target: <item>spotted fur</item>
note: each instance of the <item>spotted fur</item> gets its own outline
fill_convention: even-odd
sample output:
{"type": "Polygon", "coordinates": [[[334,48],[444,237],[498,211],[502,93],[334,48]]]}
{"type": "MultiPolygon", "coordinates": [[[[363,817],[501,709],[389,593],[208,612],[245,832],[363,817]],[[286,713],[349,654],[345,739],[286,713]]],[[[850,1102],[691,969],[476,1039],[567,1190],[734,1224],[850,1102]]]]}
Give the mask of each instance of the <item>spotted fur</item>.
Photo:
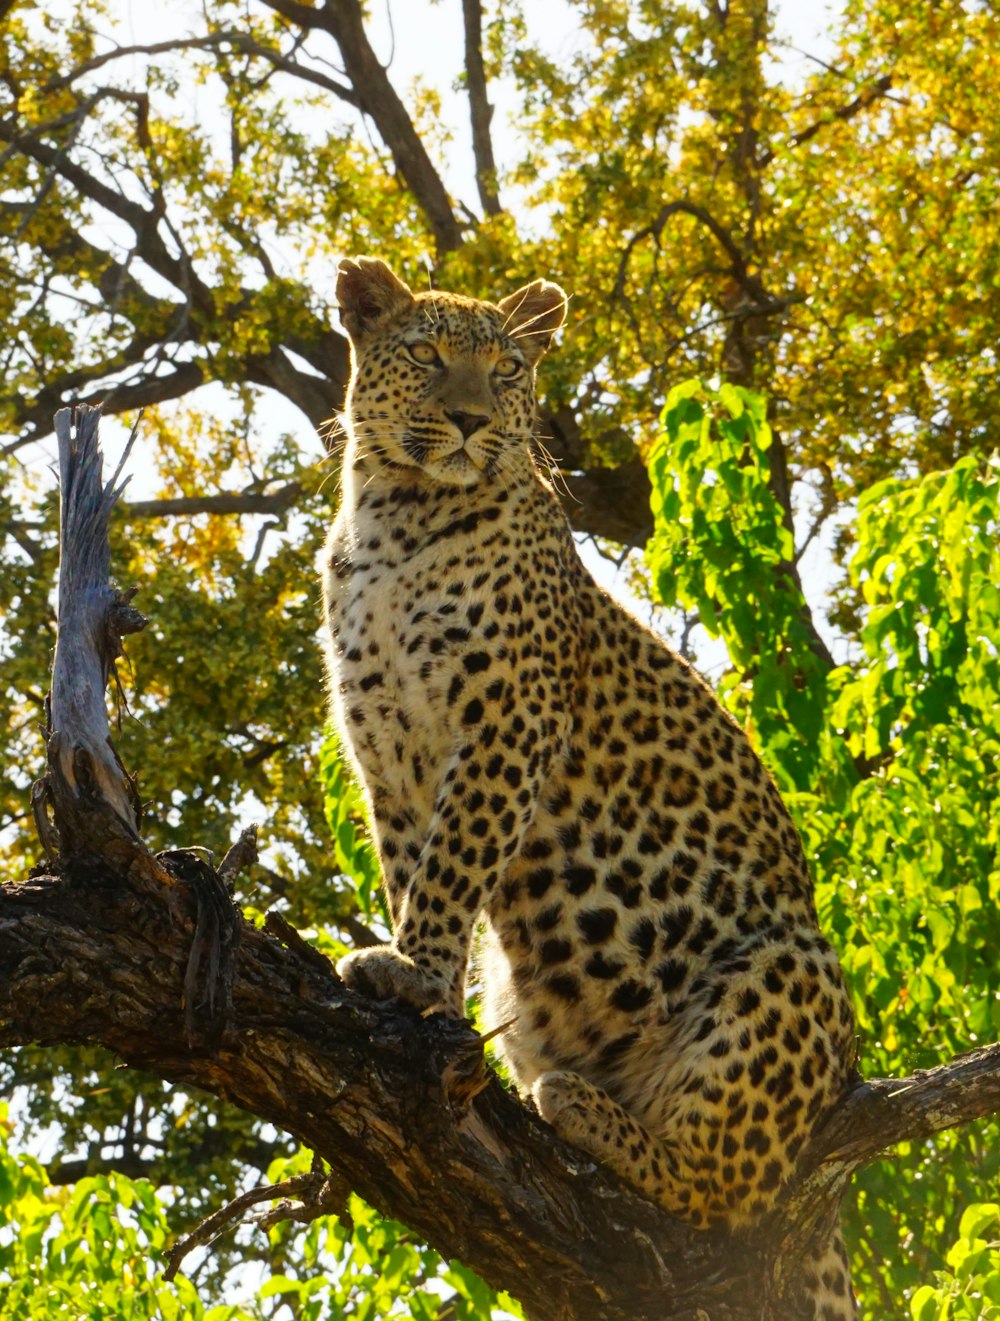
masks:
{"type": "MultiPolygon", "coordinates": [[[[774,785],[739,728],[692,669],[596,586],[579,559],[562,511],[529,448],[535,418],[534,365],[563,319],[565,297],[557,286],[539,280],[496,305],[437,292],[414,295],[380,262],[363,258],[342,264],[337,291],[353,350],[342,502],[324,556],[332,707],[368,796],[393,926],[392,944],[354,952],[340,962],[341,975],[357,989],[462,1016],[473,929],[482,918],[485,1024],[511,1023],[499,1043],[513,1077],[562,1136],[692,1225],[742,1224],[772,1205],[810,1131],[843,1091],[854,1061],[853,1020],[836,957],[817,925],[812,888],[800,840],[774,785]]],[[[816,1321],[840,1321],[855,1315],[840,1238],[808,1268],[816,1321]]]]}

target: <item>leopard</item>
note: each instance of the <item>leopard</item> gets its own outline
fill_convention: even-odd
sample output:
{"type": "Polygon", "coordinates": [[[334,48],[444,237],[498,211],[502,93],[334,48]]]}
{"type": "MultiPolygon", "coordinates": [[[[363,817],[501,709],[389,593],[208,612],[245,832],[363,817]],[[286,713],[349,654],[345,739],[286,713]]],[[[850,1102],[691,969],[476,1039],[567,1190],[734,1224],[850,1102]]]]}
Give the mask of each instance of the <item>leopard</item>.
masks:
{"type": "MultiPolygon", "coordinates": [[[[583,562],[537,438],[536,366],[565,320],[567,296],[555,282],[538,278],[495,303],[432,289],[415,292],[379,258],[361,256],[340,262],[335,293],[351,349],[340,504],[321,555],[329,694],[333,718],[363,790],[391,925],[391,941],[346,953],[337,969],[347,987],[380,999],[396,997],[422,1011],[464,1018],[470,966],[476,967],[483,1024],[504,1025],[495,1042],[508,1075],[562,1139],[691,1226],[740,1228],[774,1207],[810,1134],[837,1102],[855,1074],[853,1013],[837,956],[819,928],[813,888],[799,833],[747,734],[692,666],[597,584],[583,562]]],[[[814,1321],[845,1321],[858,1315],[840,1231],[802,1269],[814,1321]]]]}

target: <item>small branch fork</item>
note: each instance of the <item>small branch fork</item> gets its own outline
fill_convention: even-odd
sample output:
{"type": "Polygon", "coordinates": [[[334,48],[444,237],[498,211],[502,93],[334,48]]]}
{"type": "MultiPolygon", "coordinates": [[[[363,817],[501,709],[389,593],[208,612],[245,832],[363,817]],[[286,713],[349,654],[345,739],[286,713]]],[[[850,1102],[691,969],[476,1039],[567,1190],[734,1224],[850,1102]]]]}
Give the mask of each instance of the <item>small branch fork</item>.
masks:
{"type": "Polygon", "coordinates": [[[163,1277],[167,1282],[175,1278],[184,1259],[196,1248],[209,1245],[235,1223],[241,1223],[249,1209],[266,1201],[276,1202],[274,1206],[254,1216],[253,1221],[265,1230],[285,1219],[305,1224],[325,1215],[335,1215],[350,1227],[351,1223],[346,1206],[351,1189],[332,1174],[325,1174],[315,1161],[317,1168],[306,1174],[295,1176],[275,1184],[255,1188],[247,1191],[201,1221],[194,1231],[177,1242],[169,1254],[163,1277]]]}
{"type": "Polygon", "coordinates": [[[243,1194],[176,1245],[167,1268],[172,1277],[192,1248],[206,1244],[255,1204],[280,1199],[259,1221],[342,1214],[349,1188],[414,1230],[445,1257],[461,1259],[491,1284],[519,1296],[532,1321],[564,1321],[568,1315],[625,1321],[800,1321],[808,1312],[798,1290],[803,1256],[829,1230],[853,1171],[879,1157],[887,1146],[1000,1112],[1000,1044],[910,1078],[858,1082],[816,1133],[781,1204],[758,1225],[739,1234],[696,1230],[671,1217],[566,1144],[487,1073],[481,1039],[467,1024],[349,993],[324,958],[274,913],[259,930],[233,910],[229,894],[236,873],[257,857],[254,831],[245,832],[215,872],[199,848],[152,857],[138,836],[125,770],[111,757],[109,801],[93,762],[108,734],[97,713],[122,630],[108,642],[107,620],[123,602],[99,577],[108,570],[107,517],[120,473],[101,486],[96,416],[81,413],[75,437],[63,421],[63,554],[60,602],[60,663],[97,685],[86,701],[53,703],[51,783],[58,783],[66,750],[72,780],[50,800],[60,873],[0,886],[0,1045],[84,1043],[104,1047],[127,1064],[187,1088],[199,1088],[291,1133],[318,1156],[312,1173],[243,1194]],[[73,598],[73,583],[97,602],[88,615],[73,598]]]}

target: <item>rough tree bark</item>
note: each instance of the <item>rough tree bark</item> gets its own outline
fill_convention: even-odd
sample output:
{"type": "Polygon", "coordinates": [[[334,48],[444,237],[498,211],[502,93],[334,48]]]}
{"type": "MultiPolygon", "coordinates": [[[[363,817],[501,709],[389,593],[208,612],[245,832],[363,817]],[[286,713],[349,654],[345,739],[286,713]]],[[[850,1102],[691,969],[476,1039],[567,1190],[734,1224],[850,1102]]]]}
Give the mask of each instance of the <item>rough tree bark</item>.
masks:
{"type": "Polygon", "coordinates": [[[827,1233],[853,1172],[899,1140],[913,1140],[1000,1110],[1000,1046],[992,1046],[910,1079],[859,1082],[815,1133],[781,1206],[754,1230],[738,1235],[693,1230],[652,1205],[568,1145],[488,1074],[479,1037],[468,1025],[365,999],[345,989],[328,962],[273,914],[262,931],[244,922],[227,897],[232,874],[254,856],[253,839],[245,836],[215,872],[193,852],[151,856],[138,835],[128,777],[109,748],[102,696],[90,678],[86,704],[69,698],[72,675],[108,677],[120,636],[139,617],[122,614],[123,597],[107,584],[106,518],[117,491],[100,481],[95,409],[60,419],[64,523],[59,635],[47,776],[34,795],[51,864],[47,874],[0,886],[0,1045],[83,1043],[101,1045],[126,1063],[187,1088],[198,1087],[292,1133],[331,1166],[330,1178],[295,1182],[307,1215],[335,1209],[349,1188],[522,1300],[528,1315],[541,1321],[579,1317],[627,1321],[789,1321],[804,1314],[795,1287],[797,1262],[813,1240],[827,1233]]]}

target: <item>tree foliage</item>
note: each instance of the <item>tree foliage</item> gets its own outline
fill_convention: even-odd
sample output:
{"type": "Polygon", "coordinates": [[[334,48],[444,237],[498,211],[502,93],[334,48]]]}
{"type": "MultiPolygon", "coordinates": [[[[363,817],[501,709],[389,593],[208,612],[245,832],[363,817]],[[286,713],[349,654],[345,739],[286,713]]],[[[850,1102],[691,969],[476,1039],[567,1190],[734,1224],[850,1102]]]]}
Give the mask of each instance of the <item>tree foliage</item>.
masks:
{"type": "MultiPolygon", "coordinates": [[[[795,811],[816,870],[822,922],[834,933],[856,996],[866,1070],[901,1074],[997,1036],[999,659],[996,367],[999,31],[993,8],[976,1],[847,3],[829,49],[792,78],[782,74],[791,53],[765,0],[694,4],[573,0],[574,40],[552,53],[515,0],[431,13],[467,63],[461,89],[475,133],[443,116],[440,88],[397,80],[358,1],[172,0],[170,34],[137,41],[100,0],[0,2],[0,428],[6,441],[0,497],[3,682],[10,712],[0,784],[0,848],[11,875],[34,860],[25,793],[40,768],[43,685],[54,634],[49,588],[56,560],[56,507],[43,444],[57,405],[98,396],[130,422],[142,404],[143,487],[117,516],[114,563],[121,582],[138,584],[151,627],[131,643],[119,746],[141,779],[146,837],[162,848],[195,842],[221,852],[248,818],[266,824],[265,859],[239,897],[258,910],[277,904],[330,951],[358,916],[380,923],[371,852],[334,746],[323,742],[314,558],[336,497],[337,424],[348,360],[331,304],[335,259],[359,250],[384,254],[411,280],[494,297],[539,273],[574,291],[569,328],[541,378],[544,426],[579,531],[646,551],[650,583],[674,632],[696,620],[726,648],[720,695],[750,728],[795,811]],[[488,126],[502,77],[517,127],[516,143],[488,126]],[[822,573],[803,567],[821,546],[822,573]]],[[[285,1139],[243,1115],[117,1072],[92,1053],[23,1051],[0,1066],[23,1128],[62,1132],[51,1179],[148,1177],[173,1191],[169,1222],[179,1231],[292,1152],[285,1139]]],[[[984,1239],[962,1208],[993,1196],[1000,1147],[994,1129],[936,1140],[864,1175],[849,1223],[856,1277],[874,1312],[893,1314],[912,1287],[914,1316],[968,1315],[968,1279],[945,1256],[946,1243],[984,1239]]],[[[233,1261],[258,1255],[269,1271],[305,1280],[310,1248],[224,1239],[200,1273],[205,1308],[221,1296],[233,1261]]],[[[359,1240],[326,1226],[342,1242],[336,1270],[363,1269],[359,1240]]],[[[432,1268],[411,1244],[415,1297],[432,1268]]],[[[390,1229],[373,1260],[386,1261],[406,1232],[390,1229]]]]}

